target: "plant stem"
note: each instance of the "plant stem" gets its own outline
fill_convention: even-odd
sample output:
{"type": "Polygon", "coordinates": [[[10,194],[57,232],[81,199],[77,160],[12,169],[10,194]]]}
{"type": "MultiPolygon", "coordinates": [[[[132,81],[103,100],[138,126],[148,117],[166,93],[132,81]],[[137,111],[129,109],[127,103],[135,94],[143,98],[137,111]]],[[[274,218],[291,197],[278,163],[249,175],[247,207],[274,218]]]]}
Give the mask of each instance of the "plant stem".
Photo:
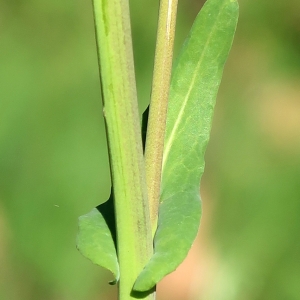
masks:
{"type": "Polygon", "coordinates": [[[171,75],[175,30],[177,9],[178,0],[161,0],[160,4],[158,26],[156,47],[153,79],[147,131],[145,154],[146,173],[147,181],[148,194],[152,232],[154,234],[157,226],[158,208],[160,193],[161,175],[164,141],[168,100],[171,75]]]}
{"type": "MultiPolygon", "coordinates": [[[[112,176],[117,230],[117,246],[120,269],[119,300],[137,299],[138,295],[132,294],[132,287],[137,277],[151,256],[153,251],[146,182],[142,146],[140,125],[138,112],[132,48],[130,21],[128,0],[94,0],[94,13],[96,29],[96,35],[103,100],[109,151],[110,163],[112,176]]],[[[143,299],[154,299],[154,294],[147,294],[143,299]]]]}

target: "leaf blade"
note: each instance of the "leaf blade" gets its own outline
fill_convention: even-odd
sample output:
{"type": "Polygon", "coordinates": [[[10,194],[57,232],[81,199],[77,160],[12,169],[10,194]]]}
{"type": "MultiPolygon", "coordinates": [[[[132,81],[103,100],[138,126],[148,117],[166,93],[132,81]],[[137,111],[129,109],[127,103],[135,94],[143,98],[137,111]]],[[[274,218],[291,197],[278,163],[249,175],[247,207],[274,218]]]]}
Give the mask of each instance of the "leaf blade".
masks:
{"type": "Polygon", "coordinates": [[[201,216],[201,204],[199,192],[200,180],[204,170],[204,155],[209,138],[216,96],[221,79],[224,65],[231,47],[238,17],[238,3],[234,0],[208,0],[198,15],[180,54],[172,76],[166,130],[162,176],[161,203],[159,209],[159,224],[154,241],[154,254],[135,282],[134,289],[142,291],[150,288],[166,275],[175,270],[187,254],[196,236],[201,216]],[[185,237],[184,242],[180,243],[183,236],[185,237]],[[186,218],[185,222],[178,221],[186,218]]]}
{"type": "Polygon", "coordinates": [[[178,261],[183,261],[187,254],[190,247],[189,245],[191,240],[193,241],[198,231],[198,224],[201,214],[201,203],[198,193],[182,192],[183,193],[178,193],[164,200],[160,205],[159,209],[158,228],[155,235],[155,252],[148,264],[140,274],[135,283],[134,289],[141,291],[148,290],[150,286],[155,286],[164,276],[177,268],[179,264],[178,261]],[[191,207],[194,212],[187,214],[182,214],[178,215],[178,207],[180,211],[185,211],[190,212],[191,207]],[[171,251],[165,251],[171,245],[176,245],[176,248],[171,251]],[[191,197],[194,197],[189,206],[187,208],[187,197],[191,201],[191,197]],[[169,208],[171,205],[177,208],[171,212],[169,208]],[[172,235],[172,231],[177,231],[177,236],[172,235]],[[165,223],[172,224],[172,226],[165,226],[165,223]],[[175,224],[172,220],[176,218],[177,222],[175,224]],[[188,231],[185,230],[186,227],[190,227],[188,231]],[[174,253],[177,259],[174,261],[174,253]],[[182,239],[177,239],[179,235],[182,239]],[[181,251],[176,251],[177,248],[181,251]],[[168,265],[168,271],[166,268],[168,265]]]}
{"type": "Polygon", "coordinates": [[[196,20],[194,25],[188,43],[185,44],[174,71],[170,94],[170,105],[168,109],[168,115],[167,128],[165,142],[165,152],[163,166],[164,177],[162,178],[164,186],[168,186],[169,177],[174,178],[171,171],[182,168],[179,163],[174,167],[173,162],[177,160],[178,154],[182,162],[188,162],[186,167],[196,172],[189,174],[189,181],[192,180],[194,186],[203,172],[204,168],[204,153],[208,142],[216,96],[221,79],[224,65],[231,46],[236,25],[238,9],[237,2],[230,0],[208,0],[204,6],[196,20]],[[197,145],[199,154],[187,155],[186,150],[193,151],[197,145]],[[194,157],[202,167],[195,169],[194,157]],[[198,36],[202,37],[201,43],[198,42],[198,36]],[[176,142],[176,147],[180,148],[178,151],[173,147],[176,142]],[[196,61],[196,64],[192,64],[191,61],[196,61]],[[184,51],[189,47],[190,51],[184,51]],[[194,146],[188,146],[194,142],[194,146]],[[212,28],[208,31],[206,28],[212,28]],[[185,130],[187,126],[189,130],[185,130]],[[195,123],[197,127],[193,126],[195,123]]]}
{"type": "MultiPolygon", "coordinates": [[[[76,245],[81,254],[96,264],[108,270],[113,274],[114,278],[110,283],[114,284],[118,282],[120,276],[118,259],[115,244],[115,232],[110,221],[107,218],[106,214],[101,211],[103,205],[104,210],[113,208],[112,197],[110,197],[109,200],[95,208],[94,208],[88,213],[79,217],[78,224],[79,228],[77,236],[76,245]]],[[[113,209],[111,212],[111,216],[113,216],[113,209]]]]}

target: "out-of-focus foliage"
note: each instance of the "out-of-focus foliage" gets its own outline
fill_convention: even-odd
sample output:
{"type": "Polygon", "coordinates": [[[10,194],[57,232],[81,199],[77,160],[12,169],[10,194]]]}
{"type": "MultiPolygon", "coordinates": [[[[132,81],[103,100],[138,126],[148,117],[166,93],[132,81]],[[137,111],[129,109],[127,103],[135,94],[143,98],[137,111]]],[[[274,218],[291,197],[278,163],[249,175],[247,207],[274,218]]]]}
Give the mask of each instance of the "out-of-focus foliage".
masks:
{"type": "Polygon", "coordinates": [[[107,282],[94,266],[82,257],[75,247],[78,216],[88,211],[108,197],[110,191],[109,182],[109,172],[103,126],[95,45],[91,3],[83,1],[2,1],[0,11],[1,16],[0,93],[1,104],[0,117],[0,166],[1,252],[0,299],[87,299],[102,290],[98,282],[107,282]]]}
{"type": "Polygon", "coordinates": [[[299,237],[300,227],[300,89],[300,21],[299,17],[300,1],[246,1],[240,1],[240,17],[234,46],[227,66],[217,107],[215,125],[207,157],[206,191],[212,197],[212,238],[218,253],[218,266],[211,281],[202,294],[203,299],[233,300],[300,299],[300,241],[299,237]]]}
{"type": "MultiPolygon", "coordinates": [[[[101,105],[91,1],[1,0],[0,5],[0,256],[0,299],[20,300],[33,299],[65,300],[114,299],[114,295],[103,296],[106,290],[115,293],[115,287],[109,287],[106,282],[112,278],[79,254],[75,248],[78,216],[87,212],[109,196],[109,171],[101,105]]],[[[276,1],[240,0],[240,16],[236,38],[225,71],[217,103],[212,138],[207,152],[205,177],[203,183],[204,214],[211,214],[209,225],[200,229],[209,233],[206,242],[214,250],[212,275],[205,285],[195,276],[194,281],[199,290],[197,299],[220,300],[246,300],[283,299],[296,300],[300,299],[300,247],[299,242],[300,216],[300,37],[299,0],[276,1]]],[[[158,2],[131,0],[137,80],[142,111],[148,101],[153,61],[158,2]]],[[[187,0],[180,2],[176,54],[203,1],[187,0]]],[[[200,272],[208,271],[199,265],[200,272]]]]}

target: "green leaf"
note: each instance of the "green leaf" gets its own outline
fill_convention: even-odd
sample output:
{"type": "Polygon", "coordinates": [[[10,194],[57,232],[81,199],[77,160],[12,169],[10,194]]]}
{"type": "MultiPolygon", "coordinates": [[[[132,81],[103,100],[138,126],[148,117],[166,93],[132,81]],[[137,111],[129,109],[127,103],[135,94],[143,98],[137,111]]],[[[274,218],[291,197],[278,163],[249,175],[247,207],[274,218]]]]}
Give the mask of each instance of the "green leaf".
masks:
{"type": "Polygon", "coordinates": [[[77,248],[83,255],[94,263],[107,269],[113,274],[114,280],[109,283],[114,284],[119,280],[119,267],[115,244],[116,238],[113,204],[112,196],[108,201],[91,210],[88,214],[79,217],[79,229],[77,237],[77,248]]]}
{"type": "Polygon", "coordinates": [[[216,96],[221,79],[224,65],[231,47],[236,27],[238,16],[238,5],[236,0],[208,0],[198,15],[192,28],[190,34],[181,51],[172,75],[165,140],[162,176],[161,199],[159,210],[158,228],[154,240],[154,254],[135,282],[134,289],[140,291],[148,290],[152,287],[166,275],[176,269],[186,256],[197,234],[201,215],[201,205],[199,191],[200,180],[204,170],[204,155],[209,138],[216,96]]]}

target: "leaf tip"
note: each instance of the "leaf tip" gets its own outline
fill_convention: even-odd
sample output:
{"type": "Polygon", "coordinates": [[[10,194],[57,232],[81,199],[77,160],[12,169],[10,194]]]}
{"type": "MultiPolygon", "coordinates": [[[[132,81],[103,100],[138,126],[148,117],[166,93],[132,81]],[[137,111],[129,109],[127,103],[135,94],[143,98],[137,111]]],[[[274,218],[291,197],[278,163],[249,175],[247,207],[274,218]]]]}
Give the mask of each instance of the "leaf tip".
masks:
{"type": "Polygon", "coordinates": [[[156,281],[155,280],[151,280],[148,276],[148,278],[144,276],[143,275],[143,270],[142,272],[138,277],[135,282],[133,288],[134,291],[139,292],[145,292],[152,289],[156,285],[156,281]]]}

